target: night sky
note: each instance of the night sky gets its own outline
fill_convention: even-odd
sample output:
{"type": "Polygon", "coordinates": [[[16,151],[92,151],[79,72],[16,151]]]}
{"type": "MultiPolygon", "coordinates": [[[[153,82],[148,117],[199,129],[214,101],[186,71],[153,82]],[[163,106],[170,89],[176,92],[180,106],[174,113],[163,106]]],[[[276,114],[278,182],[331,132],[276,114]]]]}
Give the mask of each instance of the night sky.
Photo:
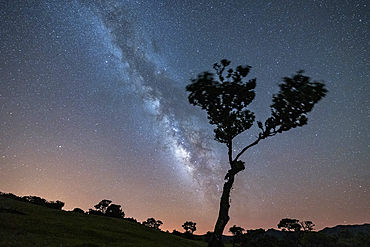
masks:
{"type": "MultiPolygon", "coordinates": [[[[213,126],[208,123],[205,112],[188,103],[185,87],[199,72],[212,71],[212,65],[226,57],[233,67],[247,64],[253,67],[248,79],[257,78],[256,99],[249,107],[261,122],[269,116],[271,100],[284,76],[290,76],[302,68],[313,80],[324,81],[329,92],[308,116],[308,125],[268,138],[246,152],[242,157],[247,169],[238,174],[231,196],[231,218],[225,232],[234,224],[246,229],[275,228],[281,219],[286,217],[312,221],[318,230],[330,225],[370,223],[370,43],[369,39],[370,5],[367,0],[225,1],[208,0],[88,1],[14,1],[0,0],[0,191],[20,195],[35,195],[50,200],[60,200],[66,203],[64,209],[69,210],[78,207],[86,211],[105,198],[122,207],[126,215],[142,222],[151,216],[164,222],[162,229],[183,231],[181,225],[186,221],[197,222],[197,234],[213,231],[218,212],[223,179],[228,169],[226,146],[213,140],[213,126]]],[[[254,141],[258,132],[257,126],[235,138],[235,152],[254,141]]]]}

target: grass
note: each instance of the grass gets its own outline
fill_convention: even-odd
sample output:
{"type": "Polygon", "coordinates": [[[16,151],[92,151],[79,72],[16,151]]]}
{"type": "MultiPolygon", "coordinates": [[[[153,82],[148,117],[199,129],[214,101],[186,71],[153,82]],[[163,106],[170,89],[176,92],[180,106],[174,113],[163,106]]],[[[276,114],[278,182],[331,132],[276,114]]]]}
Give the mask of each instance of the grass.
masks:
{"type": "Polygon", "coordinates": [[[157,247],[203,247],[207,245],[205,242],[185,239],[169,233],[159,231],[134,222],[101,216],[84,214],[52,209],[36,205],[7,198],[0,197],[0,230],[0,247],[31,246],[51,246],[92,247],[136,246],[157,247]]]}

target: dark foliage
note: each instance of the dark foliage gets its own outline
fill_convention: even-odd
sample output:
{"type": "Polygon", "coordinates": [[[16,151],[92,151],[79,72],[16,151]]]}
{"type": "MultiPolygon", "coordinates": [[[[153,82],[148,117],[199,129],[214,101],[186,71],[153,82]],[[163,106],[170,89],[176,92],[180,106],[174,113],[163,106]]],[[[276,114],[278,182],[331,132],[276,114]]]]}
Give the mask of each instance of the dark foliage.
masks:
{"type": "Polygon", "coordinates": [[[277,238],[266,234],[266,231],[263,229],[258,229],[254,230],[247,230],[247,232],[243,236],[242,242],[242,246],[259,247],[269,246],[271,247],[280,246],[277,238]]]}
{"type": "Polygon", "coordinates": [[[56,202],[52,201],[47,201],[46,199],[36,196],[26,196],[20,197],[15,195],[11,193],[4,193],[0,192],[0,196],[16,200],[30,203],[46,207],[60,210],[64,207],[65,203],[58,200],[56,202]]]}
{"type": "Polygon", "coordinates": [[[198,75],[197,79],[192,79],[190,84],[185,88],[189,93],[188,99],[191,104],[199,106],[207,112],[210,123],[216,125],[215,131],[215,140],[224,143],[229,144],[231,140],[239,134],[248,129],[253,125],[254,118],[254,114],[245,108],[253,101],[255,94],[254,89],[256,86],[256,79],[252,79],[246,82],[241,79],[247,76],[251,67],[247,65],[245,66],[238,66],[234,72],[232,69],[227,70],[226,79],[223,74],[225,69],[231,63],[225,59],[219,64],[213,64],[216,71],[219,81],[215,80],[214,74],[208,72],[204,72],[198,75]]]}
{"type": "Polygon", "coordinates": [[[314,229],[315,223],[314,225],[312,221],[302,221],[304,222],[300,222],[301,226],[304,231],[313,231],[314,229]]]}
{"type": "Polygon", "coordinates": [[[91,209],[89,209],[89,214],[104,216],[112,217],[122,219],[124,218],[125,214],[121,208],[121,206],[116,204],[111,204],[112,201],[110,200],[104,199],[101,201],[93,207],[97,210],[91,209]]]}
{"type": "Polygon", "coordinates": [[[229,232],[231,232],[233,236],[233,245],[234,247],[236,243],[240,243],[242,242],[242,238],[243,232],[245,229],[241,227],[235,225],[232,227],[230,227],[229,232]]]}
{"type": "Polygon", "coordinates": [[[113,201],[105,199],[103,200],[96,205],[94,205],[94,208],[98,211],[99,211],[104,214],[105,214],[107,209],[109,205],[109,204],[113,201]]]}
{"type": "MultiPolygon", "coordinates": [[[[272,229],[266,231],[263,229],[249,230],[245,233],[241,235],[241,238],[234,242],[236,246],[261,247],[348,247],[365,247],[370,246],[370,224],[356,225],[351,225],[345,226],[341,225],[331,228],[326,228],[318,232],[311,231],[314,225],[311,221],[305,221],[301,222],[295,219],[290,219],[286,218],[281,220],[278,225],[282,228],[287,227],[285,231],[280,231],[272,229]],[[296,224],[300,225],[299,229],[296,224]]],[[[20,197],[10,193],[9,194],[0,192],[0,197],[8,198],[14,200],[41,205],[45,206],[44,202],[49,203],[44,199],[39,197],[33,196],[20,197]]],[[[192,238],[198,240],[202,239],[208,243],[211,239],[214,233],[208,232],[203,236],[189,235],[173,230],[172,234],[187,238],[192,238]]],[[[4,207],[0,207],[0,214],[7,214],[26,215],[25,213],[17,209],[4,207]]],[[[152,218],[150,218],[142,224],[158,229],[163,223],[152,218]]],[[[234,234],[240,236],[244,229],[235,225],[229,229],[234,234]]],[[[105,215],[101,211],[90,209],[89,214],[105,215]]],[[[83,209],[75,208],[73,212],[83,213],[83,209]]],[[[124,218],[127,220],[137,222],[135,218],[124,218]]],[[[231,239],[225,237],[226,241],[231,241],[231,239]]],[[[113,207],[120,209],[119,205],[113,207]]]]}
{"type": "Polygon", "coordinates": [[[125,220],[137,223],[139,223],[135,218],[131,217],[127,218],[124,218],[125,220]]]}
{"type": "Polygon", "coordinates": [[[52,201],[48,203],[44,206],[51,208],[60,210],[64,207],[65,203],[58,200],[55,202],[52,201]]]}
{"type": "MultiPolygon", "coordinates": [[[[318,232],[314,232],[303,228],[299,229],[297,225],[303,223],[293,219],[282,219],[279,223],[282,229],[284,226],[286,230],[280,231],[272,229],[266,231],[262,229],[249,230],[244,234],[242,236],[241,246],[256,247],[262,247],[266,246],[273,247],[349,247],[361,247],[370,246],[370,225],[366,224],[362,225],[346,226],[337,226],[333,228],[326,228],[318,232]]],[[[314,224],[310,221],[308,221],[310,226],[314,224]]]]}
{"type": "Polygon", "coordinates": [[[97,210],[89,209],[88,214],[95,215],[104,216],[104,212],[103,214],[102,212],[97,210]]]}
{"type": "Polygon", "coordinates": [[[174,233],[174,235],[182,237],[183,235],[184,234],[174,229],[172,232],[173,235],[174,233]]]}
{"type": "Polygon", "coordinates": [[[109,205],[105,213],[106,216],[117,218],[123,219],[125,215],[123,211],[122,210],[120,205],[112,204],[110,205],[109,205]]]}
{"type": "Polygon", "coordinates": [[[311,111],[314,105],[326,95],[327,91],[324,84],[316,81],[312,81],[309,77],[303,75],[303,71],[299,71],[292,77],[283,77],[283,83],[279,84],[280,90],[277,94],[273,95],[271,110],[271,116],[265,122],[256,121],[259,129],[255,141],[245,147],[235,156],[233,156],[233,139],[240,134],[251,128],[255,120],[255,114],[248,109],[248,105],[254,100],[255,96],[256,79],[244,80],[249,73],[251,68],[249,65],[239,66],[234,70],[226,68],[230,65],[230,61],[223,59],[220,64],[217,63],[213,65],[216,74],[205,72],[199,74],[197,78],[191,79],[191,83],[185,87],[188,94],[189,103],[200,107],[207,112],[207,117],[210,123],[215,126],[214,132],[216,141],[226,144],[228,151],[228,156],[230,168],[225,177],[226,181],[224,185],[220,203],[220,208],[213,235],[207,246],[223,246],[222,239],[222,234],[226,225],[229,221],[230,193],[236,174],[245,169],[245,162],[239,160],[240,156],[247,150],[256,145],[262,140],[291,129],[307,124],[307,113],[311,111]]]}
{"type": "Polygon", "coordinates": [[[282,232],[283,237],[279,240],[275,237],[262,232],[257,230],[250,230],[242,236],[241,246],[250,247],[266,247],[264,246],[273,247],[365,247],[370,246],[370,235],[360,232],[352,232],[348,230],[343,230],[337,233],[330,234],[326,234],[322,231],[318,232],[303,231],[299,232],[289,231],[282,232]]]}
{"type": "Polygon", "coordinates": [[[207,232],[204,236],[204,241],[208,243],[210,240],[213,234],[213,232],[207,231],[207,232]]]}
{"type": "Polygon", "coordinates": [[[143,225],[154,228],[154,229],[158,229],[159,231],[159,227],[163,224],[163,222],[159,220],[155,220],[154,218],[148,218],[147,220],[142,222],[143,225]]]}
{"type": "Polygon", "coordinates": [[[187,233],[193,234],[196,230],[196,223],[195,223],[191,221],[186,221],[182,226],[186,232],[187,233]]]}
{"type": "Polygon", "coordinates": [[[295,219],[294,219],[285,218],[281,220],[278,225],[277,225],[279,229],[282,229],[282,231],[300,231],[301,229],[301,225],[299,224],[299,220],[295,219]]]}
{"type": "Polygon", "coordinates": [[[72,212],[81,213],[83,213],[81,214],[85,213],[82,209],[78,208],[74,208],[72,212]]]}

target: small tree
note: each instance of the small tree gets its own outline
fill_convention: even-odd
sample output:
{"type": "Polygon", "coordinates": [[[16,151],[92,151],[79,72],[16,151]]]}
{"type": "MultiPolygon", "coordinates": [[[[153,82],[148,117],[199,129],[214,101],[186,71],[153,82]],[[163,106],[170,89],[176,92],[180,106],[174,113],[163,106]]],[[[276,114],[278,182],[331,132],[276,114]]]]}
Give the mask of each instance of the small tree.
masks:
{"type": "Polygon", "coordinates": [[[234,225],[233,227],[230,227],[229,232],[231,232],[233,236],[233,247],[234,247],[236,242],[240,242],[239,243],[242,241],[243,231],[246,230],[238,226],[234,225]]]}
{"type": "Polygon", "coordinates": [[[120,205],[112,204],[111,205],[110,204],[106,210],[105,215],[111,217],[123,219],[125,215],[125,214],[122,210],[120,205]]]}
{"type": "Polygon", "coordinates": [[[56,202],[52,201],[51,202],[47,202],[45,205],[50,208],[61,210],[64,207],[65,203],[58,200],[56,202]]]}
{"type": "Polygon", "coordinates": [[[80,208],[74,208],[72,212],[80,213],[84,214],[85,212],[80,208]]]}
{"type": "Polygon", "coordinates": [[[185,229],[186,233],[193,234],[196,230],[196,223],[195,223],[191,221],[187,221],[181,226],[185,229]]]}
{"type": "Polygon", "coordinates": [[[233,154],[233,139],[240,134],[251,128],[254,123],[255,119],[254,113],[247,109],[248,105],[254,100],[255,96],[256,79],[245,81],[244,79],[249,73],[251,67],[247,65],[243,66],[238,66],[235,70],[226,68],[230,65],[230,61],[223,59],[220,64],[216,63],[213,67],[216,72],[217,80],[213,73],[207,72],[200,73],[197,78],[191,80],[191,84],[187,85],[185,90],[189,92],[188,98],[190,103],[201,108],[207,112],[207,116],[211,124],[216,126],[214,130],[215,140],[226,145],[227,149],[230,168],[227,173],[221,197],[219,213],[211,240],[208,242],[208,246],[224,246],[222,242],[222,235],[225,227],[229,221],[230,193],[236,175],[241,171],[245,169],[245,162],[238,160],[248,149],[256,145],[262,140],[275,135],[307,124],[307,113],[311,111],[314,105],[324,97],[327,91],[324,84],[314,81],[312,82],[310,78],[303,75],[303,71],[299,71],[292,77],[287,77],[283,78],[283,83],[279,84],[280,90],[278,94],[273,95],[271,110],[271,116],[264,122],[257,121],[259,130],[254,141],[247,145],[235,156],[233,154]]]}
{"type": "Polygon", "coordinates": [[[110,200],[105,199],[103,200],[93,207],[96,209],[96,210],[104,214],[105,214],[107,209],[109,205],[112,201],[110,200]]]}
{"type": "Polygon", "coordinates": [[[301,225],[299,222],[299,220],[295,219],[294,219],[285,218],[281,220],[278,225],[277,225],[279,229],[282,228],[282,231],[300,231],[302,226],[301,225]]]}
{"type": "Polygon", "coordinates": [[[146,226],[154,228],[159,230],[159,228],[163,223],[163,222],[159,220],[155,220],[154,218],[148,218],[147,221],[143,221],[142,224],[146,226]]]}
{"type": "Polygon", "coordinates": [[[314,230],[315,223],[314,225],[312,221],[302,221],[304,222],[300,222],[300,224],[303,230],[305,231],[312,232],[310,231],[314,230]]]}

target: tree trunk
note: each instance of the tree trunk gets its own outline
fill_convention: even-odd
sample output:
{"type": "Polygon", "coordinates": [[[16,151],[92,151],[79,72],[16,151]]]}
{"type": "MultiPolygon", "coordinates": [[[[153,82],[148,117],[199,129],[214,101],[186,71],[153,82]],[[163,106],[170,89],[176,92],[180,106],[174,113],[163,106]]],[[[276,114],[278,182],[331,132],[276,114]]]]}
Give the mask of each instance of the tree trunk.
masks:
{"type": "Polygon", "coordinates": [[[221,197],[219,215],[215,226],[214,231],[210,240],[208,243],[208,247],[224,247],[224,245],[222,241],[222,235],[225,227],[229,220],[229,214],[228,216],[230,205],[229,203],[230,199],[230,193],[232,186],[234,182],[235,174],[237,173],[231,172],[233,170],[229,170],[228,174],[225,176],[229,179],[225,183],[223,188],[223,192],[221,197]]]}

